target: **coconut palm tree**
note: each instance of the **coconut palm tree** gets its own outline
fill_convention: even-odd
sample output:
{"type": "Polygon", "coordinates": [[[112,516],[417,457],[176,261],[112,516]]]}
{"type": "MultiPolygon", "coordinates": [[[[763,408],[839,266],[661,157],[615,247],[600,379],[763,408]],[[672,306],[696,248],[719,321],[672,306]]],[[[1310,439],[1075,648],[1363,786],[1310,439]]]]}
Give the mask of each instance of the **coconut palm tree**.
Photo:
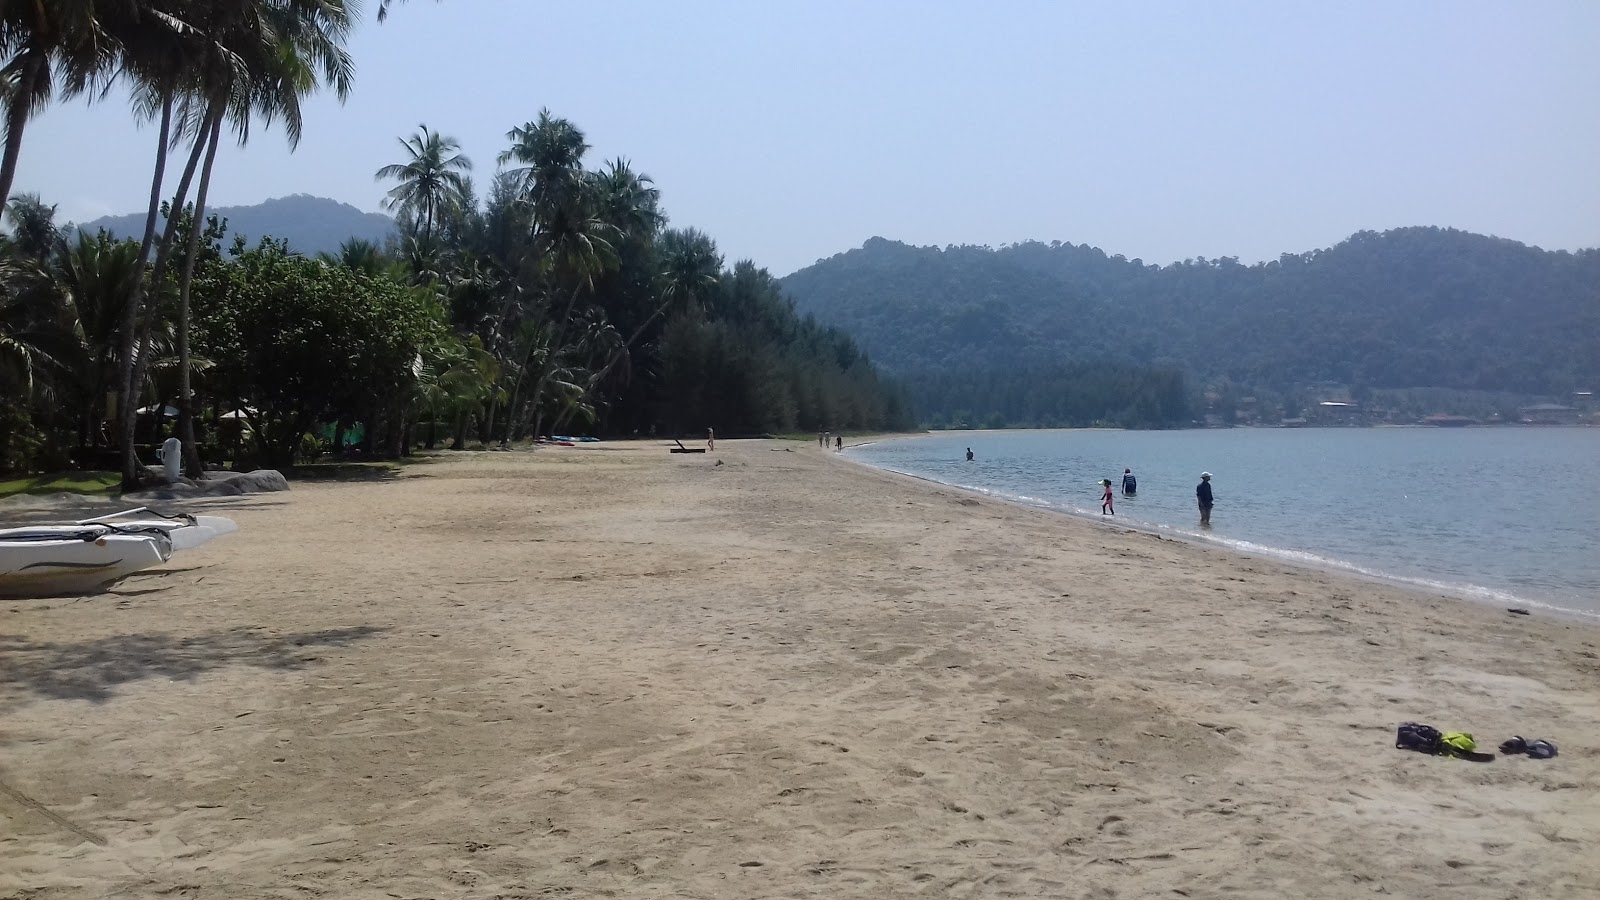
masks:
{"type": "Polygon", "coordinates": [[[133,295],[132,285],[143,276],[143,267],[138,263],[139,245],[131,240],[117,240],[102,230],[94,237],[80,231],[76,241],[60,255],[55,275],[62,291],[69,296],[76,317],[78,337],[82,344],[83,358],[76,374],[78,400],[80,408],[79,439],[81,444],[93,446],[100,443],[102,421],[105,413],[104,398],[116,382],[121,330],[124,324],[123,309],[133,295]]]}
{"type": "Polygon", "coordinates": [[[216,38],[202,79],[210,88],[205,123],[207,148],[195,201],[194,222],[179,284],[179,427],[187,468],[197,476],[201,467],[194,435],[189,330],[190,293],[209,185],[225,117],[231,119],[239,144],[247,143],[253,117],[260,117],[265,124],[281,120],[292,150],[302,137],[301,99],[323,83],[332,87],[341,102],[349,95],[354,66],[346,47],[353,20],[345,0],[211,0],[218,10],[206,21],[216,38]]]}
{"type": "Polygon", "coordinates": [[[714,241],[707,235],[694,228],[668,230],[657,244],[663,263],[658,277],[660,295],[667,300],[685,303],[705,301],[718,283],[723,261],[714,241]]]}
{"type": "Polygon", "coordinates": [[[627,237],[652,241],[666,222],[666,216],[660,207],[660,193],[649,174],[636,173],[626,159],[620,157],[606,164],[604,168],[589,175],[597,215],[627,237]]]}
{"type": "Polygon", "coordinates": [[[117,47],[100,20],[109,12],[129,9],[132,0],[5,0],[0,3],[0,54],[4,59],[0,77],[7,87],[3,95],[5,136],[3,155],[0,159],[0,204],[10,197],[26,125],[32,117],[50,102],[59,85],[69,94],[81,91],[112,71],[117,47]]]}
{"type": "Polygon", "coordinates": [[[373,242],[358,238],[351,238],[341,243],[337,253],[319,253],[319,259],[330,265],[347,268],[371,277],[376,277],[388,271],[393,264],[384,254],[381,248],[373,242]]]}
{"type": "Polygon", "coordinates": [[[583,132],[567,119],[553,116],[548,109],[541,109],[538,119],[513,129],[506,135],[512,146],[500,154],[498,162],[503,166],[514,162],[522,165],[506,170],[523,201],[531,205],[536,224],[580,205],[586,182],[582,158],[589,148],[583,132]]]}
{"type": "Polygon", "coordinates": [[[655,279],[657,304],[651,312],[626,339],[613,345],[609,357],[590,377],[588,388],[591,392],[623,361],[652,324],[671,309],[701,302],[714,291],[719,282],[723,260],[712,239],[695,228],[666,231],[657,242],[657,252],[661,260],[661,268],[655,279]]]}
{"type": "Polygon", "coordinates": [[[431,242],[436,217],[442,215],[470,188],[463,173],[472,169],[471,160],[461,154],[459,141],[430,130],[424,123],[417,133],[400,142],[410,156],[406,162],[384,166],[375,173],[376,180],[394,180],[400,182],[389,191],[384,205],[387,209],[401,211],[419,219],[424,242],[431,242]]]}
{"type": "Polygon", "coordinates": [[[193,140],[158,244],[155,239],[169,149],[180,145],[183,131],[175,129],[179,100],[195,92],[200,66],[216,41],[184,20],[201,12],[204,7],[181,0],[146,0],[141,9],[147,14],[117,17],[108,27],[121,49],[120,72],[132,82],[134,115],[142,119],[158,119],[156,151],[143,235],[138,249],[137,268],[143,274],[154,251],[155,264],[148,277],[135,279],[121,308],[122,320],[117,385],[120,401],[118,419],[124,458],[124,486],[135,482],[138,463],[133,454],[138,388],[143,382],[144,362],[138,358],[150,342],[140,337],[151,333],[151,321],[141,330],[140,317],[157,304],[145,300],[160,293],[188,194],[206,145],[193,140]]]}
{"type": "Polygon", "coordinates": [[[37,194],[22,194],[12,198],[5,205],[5,219],[10,228],[12,251],[21,256],[40,261],[48,260],[61,249],[63,236],[60,227],[54,222],[56,206],[44,204],[37,194]]]}
{"type": "Polygon", "coordinates": [[[0,394],[27,399],[41,386],[39,379],[45,371],[58,367],[73,345],[64,299],[43,261],[16,256],[0,257],[0,389],[0,394]]]}
{"type": "MultiPolygon", "coordinates": [[[[180,98],[179,114],[197,149],[205,148],[192,218],[195,223],[203,222],[211,175],[224,121],[231,122],[240,144],[247,142],[254,121],[281,122],[292,148],[302,136],[301,99],[322,83],[331,85],[341,100],[348,95],[354,67],[345,46],[352,23],[346,0],[213,0],[198,7],[191,25],[200,39],[189,91],[180,98]]],[[[178,323],[180,436],[184,443],[187,467],[194,472],[200,467],[192,429],[189,336],[189,291],[202,228],[190,229],[189,245],[180,279],[178,323]]],[[[138,465],[134,454],[131,415],[124,425],[124,482],[137,481],[138,465]]],[[[136,373],[125,384],[129,390],[138,381],[136,373]]]]}

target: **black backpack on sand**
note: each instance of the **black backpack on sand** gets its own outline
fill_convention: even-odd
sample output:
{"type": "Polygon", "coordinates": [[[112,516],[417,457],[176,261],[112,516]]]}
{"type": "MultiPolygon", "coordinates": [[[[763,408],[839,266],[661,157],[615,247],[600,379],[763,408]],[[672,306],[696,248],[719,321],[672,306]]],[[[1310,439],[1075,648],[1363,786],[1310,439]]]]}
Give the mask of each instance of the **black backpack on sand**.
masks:
{"type": "Polygon", "coordinates": [[[1398,726],[1396,736],[1396,748],[1416,751],[1436,756],[1444,751],[1443,735],[1439,730],[1427,725],[1407,722],[1398,726]]]}

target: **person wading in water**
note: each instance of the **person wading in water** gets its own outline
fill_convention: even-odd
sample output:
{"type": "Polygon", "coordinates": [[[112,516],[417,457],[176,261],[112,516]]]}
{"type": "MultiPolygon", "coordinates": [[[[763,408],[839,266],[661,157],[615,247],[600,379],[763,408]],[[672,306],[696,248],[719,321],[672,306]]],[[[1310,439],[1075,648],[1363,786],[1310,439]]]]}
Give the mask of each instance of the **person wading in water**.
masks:
{"type": "Polygon", "coordinates": [[[1196,492],[1198,506],[1200,514],[1200,523],[1202,527],[1209,527],[1211,513],[1214,503],[1210,480],[1212,476],[1209,472],[1202,472],[1201,477],[1201,482],[1197,485],[1196,492]]]}

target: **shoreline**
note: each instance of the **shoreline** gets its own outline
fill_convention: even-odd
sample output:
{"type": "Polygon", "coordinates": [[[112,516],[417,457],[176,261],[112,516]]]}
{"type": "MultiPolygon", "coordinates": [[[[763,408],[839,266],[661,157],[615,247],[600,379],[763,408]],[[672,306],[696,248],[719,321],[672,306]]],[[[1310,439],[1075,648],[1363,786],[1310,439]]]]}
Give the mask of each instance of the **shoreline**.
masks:
{"type": "Polygon", "coordinates": [[[1503,613],[1126,529],[1091,528],[1077,519],[829,458],[799,443],[731,440],[693,459],[648,444],[461,455],[374,483],[311,483],[226,505],[242,529],[99,598],[0,603],[0,742],[0,891],[48,900],[166,893],[267,899],[290,889],[339,896],[833,896],[990,895],[1217,896],[1270,890],[1304,897],[1419,896],[1445,885],[1477,896],[1569,896],[1600,889],[1589,851],[1600,838],[1600,762],[1587,748],[1600,745],[1600,644],[1592,628],[1503,613]],[[1479,765],[1394,750],[1394,726],[1403,720],[1474,732],[1483,751],[1513,734],[1556,741],[1557,759],[1502,758],[1479,765]]]}
{"type": "MultiPolygon", "coordinates": [[[[1114,521],[1092,513],[986,488],[944,481],[934,477],[875,465],[862,459],[843,456],[844,460],[873,472],[908,479],[1048,513],[1107,528],[1144,534],[1228,553],[1242,560],[1264,557],[1278,563],[1313,572],[1351,578],[1404,590],[1422,596],[1443,598],[1477,607],[1507,610],[1511,606],[1522,607],[1556,619],[1600,629],[1600,613],[1556,605],[1547,601],[1519,596],[1501,589],[1468,583],[1456,584],[1368,569],[1354,562],[1322,556],[1316,552],[1269,546],[1241,540],[1234,543],[1170,526],[1122,520],[1114,521]]],[[[877,436],[846,446],[845,450],[898,440],[913,440],[943,433],[938,432],[877,436]]],[[[1106,429],[1033,429],[1053,431],[1090,431],[1106,429]]]]}

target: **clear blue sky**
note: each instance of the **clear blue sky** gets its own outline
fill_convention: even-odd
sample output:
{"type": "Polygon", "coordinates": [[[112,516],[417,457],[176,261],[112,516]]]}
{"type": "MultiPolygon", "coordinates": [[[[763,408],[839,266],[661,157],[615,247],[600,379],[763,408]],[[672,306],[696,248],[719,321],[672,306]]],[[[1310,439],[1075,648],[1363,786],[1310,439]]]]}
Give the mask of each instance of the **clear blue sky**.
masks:
{"type": "MultiPolygon", "coordinates": [[[[1358,230],[1422,224],[1452,226],[1566,250],[1600,244],[1600,2],[1209,2],[1124,3],[769,0],[555,3],[538,0],[412,0],[377,27],[370,1],[352,48],[359,69],[355,93],[342,108],[329,97],[310,101],[304,142],[292,156],[277,132],[258,133],[248,148],[220,156],[213,199],[229,206],[303,191],[377,210],[384,190],[371,176],[379,166],[402,159],[396,139],[423,123],[461,140],[485,185],[507,131],[547,106],[587,131],[594,165],[621,154],[656,179],[673,222],[709,231],[730,259],[749,258],[781,275],[879,235],[918,244],[1069,240],[1160,263],[1196,256],[1258,259],[1330,245],[1358,230]]],[[[38,191],[69,220],[142,209],[155,129],[135,127],[120,96],[105,102],[53,106],[30,124],[16,189],[38,191]]]]}

